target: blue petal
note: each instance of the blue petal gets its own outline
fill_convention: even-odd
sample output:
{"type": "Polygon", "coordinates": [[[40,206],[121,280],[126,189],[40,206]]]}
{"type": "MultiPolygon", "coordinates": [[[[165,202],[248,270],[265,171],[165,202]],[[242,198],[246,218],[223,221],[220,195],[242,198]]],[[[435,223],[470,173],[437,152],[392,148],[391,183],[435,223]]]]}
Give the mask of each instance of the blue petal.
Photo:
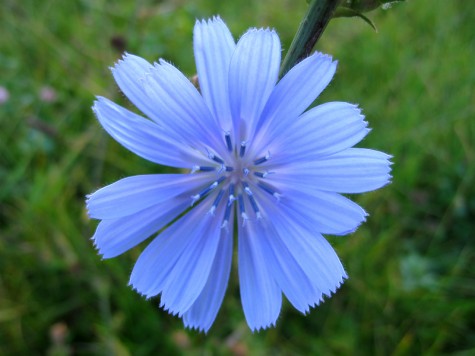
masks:
{"type": "Polygon", "coordinates": [[[271,95],[262,113],[258,126],[260,136],[256,138],[262,145],[266,145],[274,139],[275,135],[274,131],[279,131],[279,128],[287,126],[301,115],[326,87],[332,79],[335,72],[337,63],[330,56],[319,53],[316,53],[305,59],[294,67],[279,81],[271,95]]]}
{"type": "Polygon", "coordinates": [[[259,254],[260,263],[273,273],[270,277],[274,279],[295,308],[304,313],[308,312],[309,308],[323,301],[324,296],[331,296],[347,276],[336,253],[327,241],[302,217],[286,205],[284,200],[278,204],[270,195],[254,188],[254,194],[262,209],[262,219],[255,221],[247,221],[239,233],[247,233],[253,242],[253,251],[259,254]]]}
{"type": "Polygon", "coordinates": [[[241,38],[237,44],[236,49],[231,59],[229,74],[229,88],[230,102],[236,136],[235,139],[239,142],[242,140],[247,140],[252,137],[258,119],[277,81],[280,63],[281,53],[281,48],[279,39],[277,35],[274,31],[262,29],[258,30],[254,29],[245,33],[241,38]]]}
{"type": "Polygon", "coordinates": [[[204,145],[217,148],[221,145],[224,151],[223,138],[223,134],[220,128],[218,127],[214,118],[200,94],[190,81],[176,68],[172,65],[162,60],[160,60],[146,76],[143,84],[144,89],[148,96],[154,103],[157,114],[161,119],[161,125],[177,137],[181,137],[184,143],[193,146],[198,149],[202,149],[204,145]]]}
{"type": "Polygon", "coordinates": [[[290,186],[275,182],[271,183],[282,193],[281,203],[288,207],[293,213],[295,219],[303,219],[315,231],[325,234],[342,235],[354,232],[363,221],[365,221],[367,214],[361,207],[347,198],[337,193],[318,190],[317,187],[290,186]]]}
{"type": "MultiPolygon", "coordinates": [[[[328,242],[321,234],[310,231],[299,226],[294,226],[295,230],[288,225],[283,226],[279,221],[275,226],[278,232],[275,244],[280,244],[281,253],[289,253],[302,270],[306,277],[305,281],[313,287],[312,293],[305,294],[302,286],[295,292],[300,299],[311,307],[315,305],[319,305],[325,296],[330,297],[341,285],[344,281],[348,277],[342,265],[340,260],[332,247],[328,242]],[[287,232],[284,228],[288,227],[287,232]],[[287,236],[286,232],[291,234],[287,236]]],[[[302,278],[299,283],[303,283],[302,278]]]]}
{"type": "Polygon", "coordinates": [[[106,131],[117,141],[125,147],[136,154],[146,159],[156,163],[175,167],[188,168],[193,164],[204,165],[208,162],[205,156],[199,154],[188,145],[170,138],[169,132],[161,128],[155,123],[119,106],[106,98],[99,97],[93,107],[98,119],[106,131]]]}
{"type": "MultiPolygon", "coordinates": [[[[233,236],[229,231],[222,229],[218,247],[208,280],[200,295],[195,301],[189,310],[183,316],[184,323],[186,327],[195,328],[207,332],[213,323],[223,300],[227,286],[232,262],[233,236]]],[[[233,226],[233,221],[231,220],[229,225],[233,226]]]]}
{"type": "Polygon", "coordinates": [[[160,204],[145,209],[137,213],[121,218],[109,220],[104,220],[100,222],[93,237],[94,243],[104,258],[112,258],[126,251],[140,243],[153,234],[156,233],[170,222],[190,205],[190,201],[189,197],[183,197],[181,198],[174,198],[160,204]]]}
{"type": "MultiPolygon", "coordinates": [[[[262,261],[272,273],[272,277],[276,282],[285,295],[296,309],[305,314],[313,304],[321,298],[321,293],[312,284],[294,257],[290,254],[288,250],[282,242],[277,231],[273,228],[272,223],[273,219],[271,217],[265,225],[262,221],[247,223],[244,229],[247,229],[249,236],[258,241],[257,245],[260,247],[262,255],[262,261]]],[[[291,238],[291,236],[286,236],[286,238],[291,238]]]]}
{"type": "Polygon", "coordinates": [[[120,61],[111,69],[115,80],[121,90],[137,108],[150,118],[158,122],[160,121],[155,110],[155,104],[147,96],[143,87],[143,82],[146,75],[153,67],[151,64],[144,59],[140,57],[126,53],[120,61]]]}
{"type": "Polygon", "coordinates": [[[195,58],[200,89],[203,97],[210,110],[214,115],[216,121],[224,131],[230,131],[232,128],[232,121],[229,104],[228,83],[229,64],[233,53],[236,46],[229,30],[222,20],[218,16],[208,21],[197,21],[194,28],[194,37],[193,41],[195,58]]]}
{"type": "Polygon", "coordinates": [[[266,263],[265,258],[266,253],[265,249],[266,245],[262,243],[260,236],[255,236],[249,233],[249,230],[241,224],[239,224],[238,253],[239,275],[241,299],[246,320],[250,328],[254,331],[274,325],[279,315],[282,302],[282,294],[280,289],[273,277],[273,274],[266,263]]]}
{"type": "Polygon", "coordinates": [[[272,179],[277,182],[291,186],[299,186],[303,189],[314,189],[344,193],[361,193],[377,189],[389,183],[391,176],[390,174],[391,168],[390,156],[382,152],[368,149],[358,148],[350,148],[336,154],[312,161],[288,165],[282,170],[276,169],[272,179]]]}
{"type": "Polygon", "coordinates": [[[322,300],[324,295],[329,296],[336,291],[336,290],[347,276],[341,263],[334,250],[322,235],[315,231],[314,227],[303,217],[298,215],[287,206],[284,201],[278,204],[269,196],[259,195],[259,201],[264,207],[272,240],[269,242],[274,244],[274,249],[279,249],[281,254],[286,253],[285,250],[289,252],[307,276],[307,280],[303,279],[300,283],[306,283],[309,281],[313,287],[315,294],[309,292],[300,294],[301,302],[306,301],[310,306],[322,300]]]}
{"type": "Polygon", "coordinates": [[[210,179],[208,174],[191,175],[183,174],[159,174],[155,175],[144,175],[128,177],[102,188],[88,196],[87,203],[88,212],[90,217],[96,219],[115,219],[128,216],[134,214],[152,206],[168,201],[169,199],[183,195],[190,198],[191,204],[191,195],[200,189],[204,184],[209,183],[210,179]]]}
{"type": "Polygon", "coordinates": [[[272,160],[268,163],[273,165],[290,164],[300,161],[307,163],[312,162],[321,157],[335,153],[351,147],[361,141],[368,134],[369,130],[360,109],[355,105],[342,102],[331,102],[316,107],[308,111],[286,127],[282,126],[275,133],[275,137],[273,141],[267,149],[272,153],[272,160]]]}
{"type": "Polygon", "coordinates": [[[173,314],[183,315],[192,305],[202,291],[208,279],[219,241],[221,228],[219,220],[207,215],[212,203],[211,199],[206,199],[203,203],[194,208],[155,238],[140,256],[135,265],[129,283],[140,293],[148,297],[162,293],[160,305],[173,314]]]}

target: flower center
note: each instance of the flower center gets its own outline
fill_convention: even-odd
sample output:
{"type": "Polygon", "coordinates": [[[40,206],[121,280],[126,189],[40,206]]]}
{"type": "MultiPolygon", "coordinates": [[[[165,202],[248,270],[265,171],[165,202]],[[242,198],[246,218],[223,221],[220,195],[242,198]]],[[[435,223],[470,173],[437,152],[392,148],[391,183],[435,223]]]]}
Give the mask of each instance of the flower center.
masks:
{"type": "Polygon", "coordinates": [[[248,145],[248,141],[241,141],[239,144],[233,145],[231,133],[227,131],[224,136],[224,142],[229,153],[226,157],[221,157],[212,152],[207,149],[206,155],[211,164],[205,166],[201,165],[192,166],[191,173],[196,173],[209,174],[211,179],[211,183],[203,188],[201,191],[191,197],[192,201],[191,206],[214,192],[219,191],[215,196],[213,204],[209,212],[212,216],[220,204],[225,204],[225,209],[222,228],[228,229],[229,221],[234,203],[236,202],[239,215],[244,223],[249,220],[258,220],[262,219],[261,205],[257,202],[257,197],[263,192],[271,195],[279,202],[281,195],[269,182],[266,182],[266,177],[273,173],[266,170],[266,163],[272,158],[269,151],[264,156],[250,157],[247,149],[248,145]]]}

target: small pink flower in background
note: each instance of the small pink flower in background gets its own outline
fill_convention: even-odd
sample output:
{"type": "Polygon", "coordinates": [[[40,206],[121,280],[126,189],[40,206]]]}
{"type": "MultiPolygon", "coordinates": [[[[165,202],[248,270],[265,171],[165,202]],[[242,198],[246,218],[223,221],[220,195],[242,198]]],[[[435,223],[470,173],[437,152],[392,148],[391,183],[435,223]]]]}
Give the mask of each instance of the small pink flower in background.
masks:
{"type": "Polygon", "coordinates": [[[44,86],[40,88],[39,96],[41,101],[49,103],[55,102],[57,98],[57,92],[52,88],[48,86],[44,86]]]}
{"type": "Polygon", "coordinates": [[[8,101],[10,97],[9,91],[4,87],[2,86],[0,86],[0,104],[2,104],[8,101]]]}

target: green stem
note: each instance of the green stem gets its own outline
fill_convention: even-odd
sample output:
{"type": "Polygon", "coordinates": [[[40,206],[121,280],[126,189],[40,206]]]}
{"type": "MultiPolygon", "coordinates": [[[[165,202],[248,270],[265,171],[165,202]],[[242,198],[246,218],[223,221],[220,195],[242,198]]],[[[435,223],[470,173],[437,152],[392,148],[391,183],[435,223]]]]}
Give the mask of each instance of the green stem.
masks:
{"type": "Polygon", "coordinates": [[[296,34],[286,55],[282,64],[279,77],[282,78],[293,66],[304,58],[310,55],[313,48],[331,19],[336,8],[340,2],[340,0],[312,0],[296,34]]]}

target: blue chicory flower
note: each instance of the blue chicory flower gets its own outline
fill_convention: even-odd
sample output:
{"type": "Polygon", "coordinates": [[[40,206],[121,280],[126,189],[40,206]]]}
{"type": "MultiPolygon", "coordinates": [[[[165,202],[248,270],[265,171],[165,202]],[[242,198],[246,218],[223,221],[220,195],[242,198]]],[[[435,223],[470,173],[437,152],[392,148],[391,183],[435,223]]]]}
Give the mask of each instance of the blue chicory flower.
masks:
{"type": "Polygon", "coordinates": [[[355,231],[367,215],[363,209],[339,193],[361,193],[379,188],[390,182],[390,156],[378,151],[352,147],[370,132],[357,105],[341,102],[330,102],[305,111],[330,82],[336,70],[336,62],[328,55],[316,53],[299,63],[278,82],[281,48],[277,33],[268,29],[250,29],[235,43],[229,30],[219,17],[205,21],[197,21],[194,30],[194,50],[201,93],[177,68],[162,60],[153,64],[128,53],[112,69],[113,76],[122,91],[151,121],[99,96],[93,109],[104,129],[116,140],[132,152],[157,164],[186,169],[186,173],[141,175],[124,178],[89,195],[87,205],[90,217],[101,220],[93,237],[94,243],[104,258],[115,257],[159,232],[141,254],[131,274],[130,285],[146,298],[161,294],[161,307],[183,318],[185,326],[207,332],[215,319],[223,299],[228,282],[232,261],[234,236],[238,241],[238,265],[241,299],[246,320],[252,331],[274,325],[280,312],[283,293],[295,308],[304,313],[335,292],[347,276],[337,255],[322,234],[342,235],[355,231]]]}

